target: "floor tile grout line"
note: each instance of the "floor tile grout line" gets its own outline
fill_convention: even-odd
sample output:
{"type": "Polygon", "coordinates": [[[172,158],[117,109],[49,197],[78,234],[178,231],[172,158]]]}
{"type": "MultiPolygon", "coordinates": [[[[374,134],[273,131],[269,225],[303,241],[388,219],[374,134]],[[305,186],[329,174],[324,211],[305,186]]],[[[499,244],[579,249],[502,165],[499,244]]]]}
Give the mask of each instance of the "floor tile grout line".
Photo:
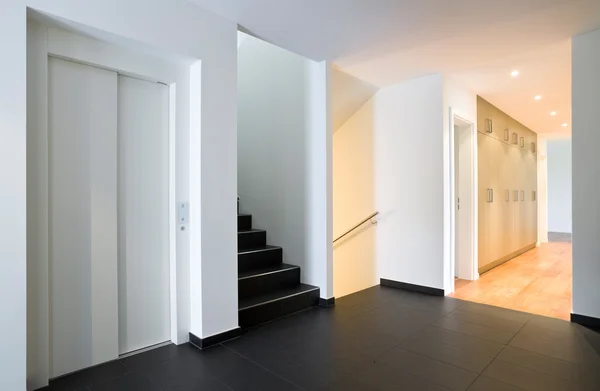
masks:
{"type": "MultiPolygon", "coordinates": [[[[504,343],[489,339],[469,334],[467,334],[463,332],[450,329],[432,324],[431,327],[433,327],[446,331],[455,332],[455,333],[470,337],[479,339],[488,342],[496,343],[497,344],[504,345],[504,343]]],[[[494,329],[492,330],[504,331],[512,334],[512,332],[510,332],[503,330],[498,329],[494,329]]],[[[513,339],[516,334],[515,334],[511,337],[511,341],[513,339]]],[[[479,324],[475,324],[473,325],[477,325],[479,324]]],[[[469,323],[472,324],[474,323],[469,323]]]]}
{"type": "Polygon", "coordinates": [[[254,364],[270,373],[296,387],[302,390],[306,390],[305,388],[293,382],[279,374],[264,366],[257,362],[256,362],[240,353],[234,350],[223,344],[220,344],[221,346],[248,361],[254,364]]]}
{"type": "MultiPolygon", "coordinates": [[[[471,385],[469,388],[477,381],[492,364],[502,352],[518,334],[529,322],[532,319],[528,319],[513,336],[502,348],[486,366],[481,372],[471,385]]],[[[503,382],[501,383],[507,384],[512,386],[513,385],[508,383],[500,381],[503,382]]],[[[518,387],[516,388],[520,388],[522,387],[518,387]]],[[[499,360],[502,361],[504,360],[499,360]]],[[[493,379],[496,380],[498,379],[493,379]]]]}
{"type": "MultiPolygon", "coordinates": [[[[470,321],[468,321],[453,317],[449,316],[453,311],[452,312],[445,316],[443,317],[448,317],[448,318],[457,320],[458,321],[471,324],[478,325],[490,328],[496,330],[504,331],[509,332],[513,332],[511,331],[491,326],[481,324],[470,321]]],[[[504,320],[508,320],[506,319],[505,319],[500,316],[490,315],[473,312],[468,312],[470,313],[482,316],[492,316],[501,318],[504,320]]],[[[509,321],[517,323],[521,323],[521,322],[514,320],[508,319],[509,321]]],[[[532,319],[528,318],[523,324],[523,325],[527,323],[532,319]]],[[[519,332],[520,330],[522,328],[519,328],[519,332]]]]}

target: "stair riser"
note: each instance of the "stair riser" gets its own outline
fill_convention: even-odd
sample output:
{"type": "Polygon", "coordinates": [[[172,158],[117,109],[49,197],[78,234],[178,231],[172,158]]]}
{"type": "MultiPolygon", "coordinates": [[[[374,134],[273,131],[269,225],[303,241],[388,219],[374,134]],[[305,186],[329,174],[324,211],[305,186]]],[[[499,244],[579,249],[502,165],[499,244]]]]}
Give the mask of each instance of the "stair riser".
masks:
{"type": "Polygon", "coordinates": [[[300,268],[295,268],[282,271],[270,273],[258,276],[255,276],[238,280],[238,294],[240,298],[261,294],[271,291],[295,286],[300,284],[300,268]]]}
{"type": "Polygon", "coordinates": [[[251,230],[252,228],[252,217],[251,215],[247,215],[239,216],[238,214],[238,231],[244,231],[251,230]]]}
{"type": "Polygon", "coordinates": [[[238,233],[238,251],[242,250],[255,248],[267,245],[266,244],[266,231],[259,231],[257,232],[243,232],[238,233]]]}
{"type": "Polygon", "coordinates": [[[306,309],[312,306],[318,305],[319,295],[319,289],[313,291],[307,292],[290,297],[267,303],[239,311],[239,325],[243,328],[250,327],[284,316],[306,309]]]}
{"type": "Polygon", "coordinates": [[[281,248],[273,249],[242,254],[238,254],[238,272],[246,272],[255,269],[264,268],[277,265],[282,263],[283,257],[281,248]]]}

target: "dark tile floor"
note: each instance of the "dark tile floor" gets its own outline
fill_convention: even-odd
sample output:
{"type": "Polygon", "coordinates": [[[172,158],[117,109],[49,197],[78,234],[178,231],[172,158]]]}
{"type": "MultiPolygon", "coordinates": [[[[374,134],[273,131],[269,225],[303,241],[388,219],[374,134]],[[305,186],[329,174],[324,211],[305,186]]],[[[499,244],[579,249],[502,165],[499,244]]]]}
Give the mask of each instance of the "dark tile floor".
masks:
{"type": "Polygon", "coordinates": [[[589,391],[600,390],[600,333],[568,322],[449,298],[435,297],[389,288],[376,287],[337,300],[334,309],[317,308],[302,312],[249,331],[239,338],[203,351],[197,350],[189,345],[163,347],[55,380],[47,390],[134,391],[276,390],[334,390],[497,391],[540,390],[589,391]]]}

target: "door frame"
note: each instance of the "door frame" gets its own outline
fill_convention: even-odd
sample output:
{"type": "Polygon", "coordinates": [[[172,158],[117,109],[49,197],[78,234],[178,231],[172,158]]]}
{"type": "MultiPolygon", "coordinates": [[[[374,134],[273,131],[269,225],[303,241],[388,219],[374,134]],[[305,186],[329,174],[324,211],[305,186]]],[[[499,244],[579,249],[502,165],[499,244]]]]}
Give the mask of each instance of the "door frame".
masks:
{"type": "MultiPolygon", "coordinates": [[[[48,58],[52,57],[114,72],[138,79],[165,84],[169,89],[168,161],[168,204],[169,286],[169,303],[170,341],[176,344],[185,342],[190,327],[186,320],[189,315],[189,298],[184,291],[189,290],[180,271],[183,265],[177,262],[177,240],[179,230],[183,231],[187,229],[187,224],[178,224],[176,219],[177,161],[176,155],[178,128],[185,127],[181,113],[182,105],[176,106],[176,97],[186,91],[176,86],[189,84],[190,66],[133,51],[108,43],[36,22],[36,27],[30,27],[28,22],[28,34],[30,28],[35,32],[28,43],[28,56],[33,55],[37,60],[33,66],[28,65],[28,78],[33,77],[36,82],[28,85],[28,95],[35,89],[35,95],[40,97],[31,108],[28,101],[28,116],[35,116],[37,125],[33,130],[28,127],[28,138],[35,139],[35,145],[28,144],[27,148],[39,153],[31,168],[37,177],[35,187],[39,191],[35,206],[36,214],[48,216],[48,162],[47,158],[48,144],[48,58]]],[[[44,218],[39,218],[43,223],[36,227],[36,237],[32,243],[28,243],[28,252],[30,246],[35,248],[34,260],[28,258],[28,262],[36,262],[35,269],[39,271],[37,279],[41,284],[28,284],[27,294],[37,299],[36,308],[27,310],[36,312],[33,317],[40,320],[35,327],[40,336],[36,354],[40,372],[35,381],[45,386],[50,376],[50,326],[48,317],[50,313],[48,263],[49,259],[48,242],[49,227],[44,223],[44,218]]]]}
{"type": "Polygon", "coordinates": [[[468,239],[471,256],[458,265],[459,274],[459,278],[469,280],[476,280],[480,277],[477,268],[478,240],[478,215],[477,210],[478,200],[477,185],[478,187],[477,172],[477,130],[474,123],[454,113],[452,107],[449,108],[449,124],[450,190],[449,194],[450,200],[450,251],[449,258],[450,264],[447,270],[448,275],[446,277],[451,294],[455,291],[454,280],[455,280],[456,260],[457,239],[456,230],[457,218],[456,220],[457,200],[455,156],[455,125],[469,132],[470,138],[468,145],[468,152],[470,156],[471,167],[469,168],[470,178],[468,182],[470,189],[467,190],[471,197],[471,206],[460,210],[469,214],[468,219],[470,226],[468,239]]]}

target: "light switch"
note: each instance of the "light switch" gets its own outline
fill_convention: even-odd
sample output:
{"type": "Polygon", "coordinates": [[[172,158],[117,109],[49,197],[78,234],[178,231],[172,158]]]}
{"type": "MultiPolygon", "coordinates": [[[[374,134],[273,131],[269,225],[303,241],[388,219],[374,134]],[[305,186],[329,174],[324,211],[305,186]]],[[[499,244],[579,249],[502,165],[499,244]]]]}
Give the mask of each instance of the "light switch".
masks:
{"type": "Polygon", "coordinates": [[[188,223],[189,219],[189,203],[187,202],[180,202],[178,206],[178,220],[179,224],[184,224],[188,223]]]}

